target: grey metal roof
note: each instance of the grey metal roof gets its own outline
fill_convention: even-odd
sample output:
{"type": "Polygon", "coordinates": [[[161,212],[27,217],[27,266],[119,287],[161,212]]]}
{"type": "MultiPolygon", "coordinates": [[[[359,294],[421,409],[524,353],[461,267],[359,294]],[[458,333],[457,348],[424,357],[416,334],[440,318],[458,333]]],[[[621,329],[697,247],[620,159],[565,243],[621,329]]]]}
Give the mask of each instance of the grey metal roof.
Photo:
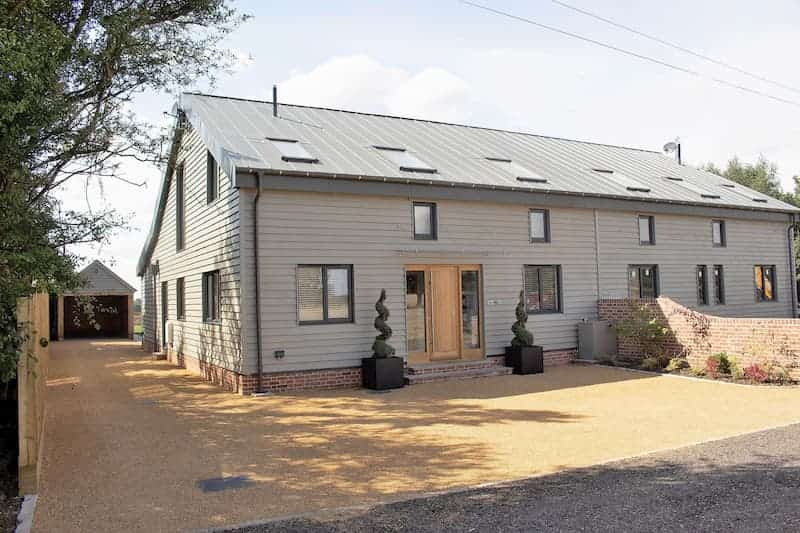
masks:
{"type": "Polygon", "coordinates": [[[274,117],[272,103],[191,93],[183,93],[179,105],[229,175],[235,177],[237,171],[259,170],[268,173],[298,173],[304,175],[371,178],[457,186],[502,188],[609,197],[788,212],[799,212],[795,207],[691,166],[679,165],[671,158],[658,152],[514,132],[422,120],[284,104],[279,104],[279,117],[274,117]],[[375,147],[403,148],[435,169],[435,173],[402,171],[375,147]],[[269,139],[297,140],[319,162],[311,163],[284,161],[280,152],[269,139]],[[520,180],[486,157],[508,159],[546,179],[546,183],[520,180]],[[626,186],[631,180],[645,185],[649,193],[626,186]],[[597,170],[615,171],[611,175],[597,170]]]}
{"type": "Polygon", "coordinates": [[[85,286],[65,294],[73,295],[130,294],[136,293],[136,289],[125,281],[99,260],[95,260],[79,272],[79,276],[85,281],[85,286]]]}
{"type": "MultiPolygon", "coordinates": [[[[800,209],[710,173],[678,163],[659,152],[479,127],[315,107],[280,104],[278,116],[273,116],[273,104],[268,102],[183,92],[174,111],[182,111],[217,161],[237,186],[248,186],[238,180],[238,174],[259,171],[269,175],[289,175],[385,181],[415,184],[505,190],[739,209],[777,213],[800,213],[800,209]],[[379,148],[403,149],[434,169],[434,173],[405,171],[392,162],[379,148]],[[298,141],[315,162],[286,161],[273,140],[298,141]],[[532,175],[518,179],[509,169],[511,165],[498,165],[497,160],[514,162],[532,175]]],[[[155,246],[183,129],[176,124],[170,150],[169,162],[161,183],[157,209],[137,266],[138,275],[143,275],[155,246]]]]}

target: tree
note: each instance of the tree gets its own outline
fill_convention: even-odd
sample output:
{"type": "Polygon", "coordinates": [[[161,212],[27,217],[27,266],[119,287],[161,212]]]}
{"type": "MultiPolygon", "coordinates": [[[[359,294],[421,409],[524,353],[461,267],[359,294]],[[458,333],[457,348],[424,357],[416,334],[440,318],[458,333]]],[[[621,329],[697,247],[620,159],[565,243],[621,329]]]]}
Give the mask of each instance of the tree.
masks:
{"type": "Polygon", "coordinates": [[[22,334],[16,329],[15,300],[39,290],[57,291],[75,287],[80,282],[74,270],[79,259],[68,250],[71,244],[107,241],[125,222],[115,211],[81,212],[60,205],[53,193],[67,181],[79,177],[128,180],[119,173],[120,163],[127,158],[160,163],[163,137],[150,125],[138,120],[127,108],[135,95],[146,90],[169,92],[203,78],[213,81],[214,73],[228,64],[232,55],[220,47],[221,40],[246,18],[229,6],[227,0],[0,0],[0,206],[0,336],[0,381],[12,378],[22,334]]]}

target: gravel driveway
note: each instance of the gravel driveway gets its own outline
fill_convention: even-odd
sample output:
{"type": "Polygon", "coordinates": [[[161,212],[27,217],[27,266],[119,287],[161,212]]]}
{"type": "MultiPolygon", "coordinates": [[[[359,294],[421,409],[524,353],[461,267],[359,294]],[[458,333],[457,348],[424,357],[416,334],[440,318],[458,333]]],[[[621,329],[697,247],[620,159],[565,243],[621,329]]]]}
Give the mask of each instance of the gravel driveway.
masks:
{"type": "Polygon", "coordinates": [[[799,424],[709,443],[534,479],[507,486],[469,491],[387,505],[349,516],[332,517],[324,521],[306,519],[282,521],[232,531],[239,533],[294,532],[453,531],[648,531],[735,531],[750,532],[773,531],[800,531],[800,428],[799,424]]]}

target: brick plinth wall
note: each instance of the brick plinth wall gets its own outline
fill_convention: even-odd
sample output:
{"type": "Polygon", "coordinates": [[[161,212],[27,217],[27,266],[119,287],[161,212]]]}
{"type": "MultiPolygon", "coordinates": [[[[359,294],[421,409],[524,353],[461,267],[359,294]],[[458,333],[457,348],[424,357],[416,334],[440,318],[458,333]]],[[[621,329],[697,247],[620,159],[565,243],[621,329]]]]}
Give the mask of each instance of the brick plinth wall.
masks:
{"type": "MultiPolygon", "coordinates": [[[[346,368],[310,370],[267,373],[263,374],[263,387],[265,391],[276,392],[316,389],[335,389],[360,387],[362,383],[362,374],[360,366],[346,368]]],[[[178,353],[171,348],[167,353],[167,360],[174,365],[184,368],[227,391],[247,395],[257,392],[258,381],[257,375],[245,375],[202,361],[195,357],[178,353]]],[[[567,364],[575,358],[576,350],[544,351],[544,366],[567,364]]],[[[483,360],[474,361],[452,366],[453,372],[467,369],[504,365],[504,356],[490,356],[483,360]]],[[[415,369],[415,373],[442,372],[447,366],[427,369],[415,369]]]]}
{"type": "MultiPolygon", "coordinates": [[[[571,362],[576,358],[577,353],[577,349],[568,349],[566,350],[558,350],[544,351],[543,353],[544,367],[569,364],[571,362]]],[[[497,365],[505,365],[505,355],[499,355],[497,356],[490,356],[486,358],[489,360],[495,360],[497,365]]]]}
{"type": "MultiPolygon", "coordinates": [[[[668,328],[667,339],[662,348],[668,355],[685,355],[692,368],[704,368],[706,359],[710,356],[722,352],[734,357],[742,368],[754,363],[763,364],[773,362],[788,369],[794,378],[800,378],[800,319],[726,318],[718,317],[691,310],[667,298],[663,297],[653,300],[604,299],[599,301],[598,310],[600,319],[615,322],[627,319],[631,312],[631,304],[647,306],[655,318],[668,328]]],[[[641,347],[636,340],[618,336],[618,358],[628,361],[640,361],[642,357],[641,347]]]]}

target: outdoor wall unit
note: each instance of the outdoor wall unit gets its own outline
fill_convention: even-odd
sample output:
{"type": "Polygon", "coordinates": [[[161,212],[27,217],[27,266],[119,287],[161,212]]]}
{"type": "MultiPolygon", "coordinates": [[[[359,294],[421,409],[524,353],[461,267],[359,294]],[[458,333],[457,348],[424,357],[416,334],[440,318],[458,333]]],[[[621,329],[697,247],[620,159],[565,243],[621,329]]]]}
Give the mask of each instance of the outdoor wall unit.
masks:
{"type": "Polygon", "coordinates": [[[616,332],[610,321],[592,321],[590,322],[583,322],[578,324],[578,359],[589,360],[595,360],[615,355],[617,351],[617,343],[616,332]]]}

